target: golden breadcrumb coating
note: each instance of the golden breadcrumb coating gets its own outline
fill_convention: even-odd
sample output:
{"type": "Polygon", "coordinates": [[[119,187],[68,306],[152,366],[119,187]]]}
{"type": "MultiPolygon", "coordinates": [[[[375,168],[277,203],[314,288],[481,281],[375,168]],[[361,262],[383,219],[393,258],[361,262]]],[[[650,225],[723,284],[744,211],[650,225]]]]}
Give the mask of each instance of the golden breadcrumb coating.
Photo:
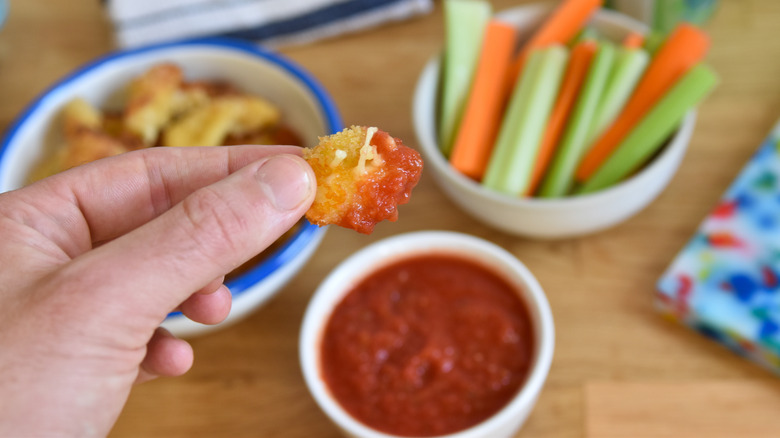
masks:
{"type": "Polygon", "coordinates": [[[100,111],[98,110],[85,100],[80,98],[76,98],[68,103],[63,110],[62,115],[62,120],[64,132],[66,137],[72,136],[84,129],[90,129],[94,130],[101,129],[103,124],[103,117],[100,111]]]}
{"type": "Polygon", "coordinates": [[[240,112],[240,106],[231,100],[217,100],[198,107],[190,111],[165,129],[161,142],[162,146],[173,146],[177,147],[188,146],[218,146],[227,135],[240,112]]]}
{"type": "Polygon", "coordinates": [[[281,118],[279,110],[266,100],[251,96],[228,96],[214,99],[191,110],[164,129],[161,145],[166,146],[215,146],[222,145],[229,136],[241,136],[251,132],[257,132],[267,127],[277,125],[281,118]]]}
{"type": "Polygon", "coordinates": [[[65,169],[92,161],[126,152],[128,148],[119,140],[106,133],[103,128],[105,122],[102,114],[87,101],[78,98],[69,102],[62,111],[62,123],[65,140],[64,145],[51,154],[47,155],[44,159],[29,176],[29,181],[37,181],[65,169]]]}
{"type": "Polygon", "coordinates": [[[105,158],[129,151],[122,142],[98,130],[84,129],[75,135],[71,136],[68,140],[62,160],[62,164],[63,168],[67,169],[102,158],[105,158]]]}
{"type": "Polygon", "coordinates": [[[386,219],[392,221],[397,219],[397,205],[407,203],[412,189],[420,179],[423,162],[418,152],[403,145],[400,139],[394,138],[385,132],[373,127],[353,126],[340,132],[320,139],[319,144],[313,148],[304,150],[304,157],[313,169],[317,179],[317,193],[314,201],[306,216],[309,221],[318,225],[334,224],[369,234],[377,223],[386,219]]]}
{"type": "Polygon", "coordinates": [[[125,111],[124,122],[125,128],[131,133],[137,136],[145,145],[150,146],[154,144],[162,127],[168,123],[171,118],[174,104],[174,97],[182,82],[183,76],[181,69],[177,66],[172,64],[160,64],[154,66],[141,76],[137,78],[130,84],[127,107],[125,111]]]}

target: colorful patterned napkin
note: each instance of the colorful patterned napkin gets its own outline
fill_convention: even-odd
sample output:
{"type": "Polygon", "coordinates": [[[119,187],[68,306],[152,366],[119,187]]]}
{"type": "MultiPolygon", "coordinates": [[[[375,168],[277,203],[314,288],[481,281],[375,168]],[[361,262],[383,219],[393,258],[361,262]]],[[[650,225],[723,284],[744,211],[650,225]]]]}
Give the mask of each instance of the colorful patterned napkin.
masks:
{"type": "Polygon", "coordinates": [[[701,225],[693,238],[677,256],[658,282],[657,305],[664,314],[714,339],[740,354],[780,374],[780,122],[741,172],[715,208],[701,225]]]}

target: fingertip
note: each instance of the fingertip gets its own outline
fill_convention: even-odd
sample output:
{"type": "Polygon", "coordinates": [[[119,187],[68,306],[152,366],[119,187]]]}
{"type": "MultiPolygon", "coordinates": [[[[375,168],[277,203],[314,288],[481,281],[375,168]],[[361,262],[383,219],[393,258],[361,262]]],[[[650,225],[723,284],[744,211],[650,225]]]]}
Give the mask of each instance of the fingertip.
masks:
{"type": "Polygon", "coordinates": [[[280,211],[287,211],[294,210],[304,205],[310,205],[316,191],[316,180],[310,166],[299,155],[283,154],[271,157],[263,162],[257,170],[255,175],[264,193],[273,206],[280,211]]]}
{"type": "Polygon", "coordinates": [[[205,294],[193,294],[179,306],[180,311],[188,318],[196,322],[203,324],[212,325],[217,324],[225,320],[229,314],[232,306],[232,297],[228,288],[224,285],[220,285],[216,290],[211,293],[205,294]]]}
{"type": "Polygon", "coordinates": [[[147,352],[145,357],[141,364],[141,368],[138,381],[147,381],[159,376],[168,377],[172,377],[179,376],[187,372],[192,366],[194,359],[194,353],[189,343],[172,335],[169,331],[159,326],[154,333],[147,346],[147,352]]]}
{"type": "Polygon", "coordinates": [[[223,275],[208,283],[208,284],[196,292],[196,294],[201,294],[206,295],[211,294],[219,290],[223,285],[225,279],[225,275],[223,275]]]}

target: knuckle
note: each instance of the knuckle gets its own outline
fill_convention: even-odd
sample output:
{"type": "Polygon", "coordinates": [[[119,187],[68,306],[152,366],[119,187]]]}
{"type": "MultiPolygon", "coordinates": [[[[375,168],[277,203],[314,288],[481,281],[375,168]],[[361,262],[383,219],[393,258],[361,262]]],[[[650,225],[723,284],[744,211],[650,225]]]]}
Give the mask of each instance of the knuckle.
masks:
{"type": "Polygon", "coordinates": [[[246,217],[238,212],[234,206],[218,192],[208,187],[204,187],[182,201],[182,207],[193,241],[202,253],[210,257],[218,257],[217,262],[226,263],[223,257],[227,254],[241,254],[247,241],[246,236],[249,230],[249,224],[246,217]]]}

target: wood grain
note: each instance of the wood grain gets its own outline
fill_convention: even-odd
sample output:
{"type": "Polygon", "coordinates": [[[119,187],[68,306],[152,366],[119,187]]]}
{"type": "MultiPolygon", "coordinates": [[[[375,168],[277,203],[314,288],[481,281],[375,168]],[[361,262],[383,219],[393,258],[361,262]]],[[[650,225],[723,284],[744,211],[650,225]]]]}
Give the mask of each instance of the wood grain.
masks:
{"type": "MultiPolygon", "coordinates": [[[[401,208],[399,222],[380,224],[370,237],[340,229],[331,229],[315,255],[300,274],[273,301],[238,324],[192,341],[197,356],[193,370],[181,378],[158,380],[135,388],[112,433],[113,437],[333,437],[340,436],[308,394],[298,366],[297,337],[305,305],[319,282],[344,258],[373,241],[402,232],[426,229],[456,230],[483,237],[513,252],[533,271],[548,294],[557,328],[556,352],[549,378],[536,408],[518,437],[641,436],[779,436],[780,380],[696,334],[662,320],[652,309],[652,293],[657,279],[780,116],[780,41],[775,30],[780,19],[780,2],[773,0],[721,0],[718,11],[707,27],[713,41],[708,60],[721,77],[721,84],[701,107],[695,133],[682,166],[666,191],[649,207],[622,225],[592,236],[561,241],[534,241],[507,235],[474,221],[447,199],[429,175],[424,175],[409,204],[401,208]]],[[[411,95],[422,67],[442,43],[441,2],[436,2],[434,12],[427,16],[305,46],[285,48],[281,52],[311,71],[333,95],[347,124],[374,124],[417,146],[411,122],[411,95]]],[[[71,70],[113,48],[110,26],[96,1],[13,1],[8,22],[0,32],[0,128],[6,127],[33,97],[71,70]]],[[[497,11],[523,1],[495,0],[497,11]]]]}
{"type": "Polygon", "coordinates": [[[608,382],[587,384],[585,390],[586,436],[590,438],[616,438],[623,437],[646,438],[679,438],[696,437],[723,438],[743,436],[756,438],[777,436],[780,425],[780,417],[776,415],[780,408],[780,386],[774,378],[760,386],[748,381],[678,382],[645,383],[641,382],[622,383],[608,382]]]}

